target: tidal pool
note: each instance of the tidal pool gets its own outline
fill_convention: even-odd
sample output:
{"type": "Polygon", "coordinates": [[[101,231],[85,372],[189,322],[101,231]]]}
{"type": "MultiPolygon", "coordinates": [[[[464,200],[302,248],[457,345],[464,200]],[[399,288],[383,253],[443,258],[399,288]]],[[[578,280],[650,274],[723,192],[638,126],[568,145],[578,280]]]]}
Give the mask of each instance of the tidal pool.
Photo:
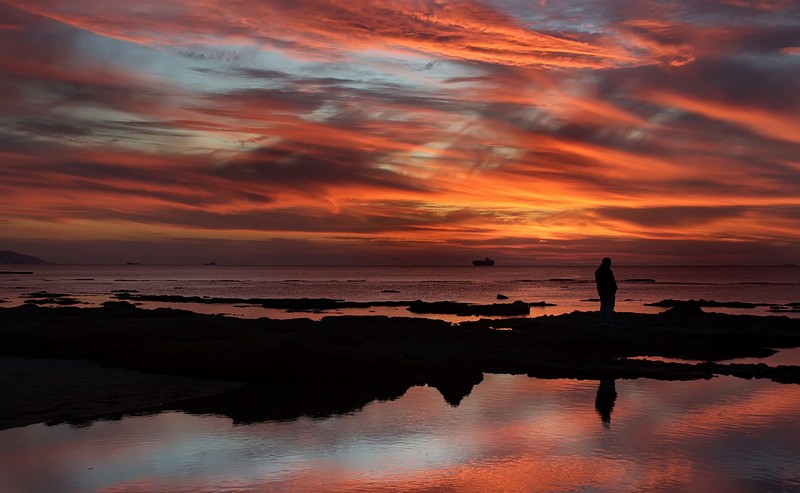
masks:
{"type": "Polygon", "coordinates": [[[359,411],[337,416],[234,425],[229,418],[173,412],[96,422],[83,427],[34,425],[0,432],[0,492],[11,493],[328,491],[333,492],[380,491],[670,492],[674,491],[779,492],[800,490],[800,386],[725,377],[705,381],[665,382],[643,379],[608,382],[534,379],[525,376],[489,375],[456,407],[449,405],[433,387],[413,387],[397,400],[372,402],[359,411]]]}

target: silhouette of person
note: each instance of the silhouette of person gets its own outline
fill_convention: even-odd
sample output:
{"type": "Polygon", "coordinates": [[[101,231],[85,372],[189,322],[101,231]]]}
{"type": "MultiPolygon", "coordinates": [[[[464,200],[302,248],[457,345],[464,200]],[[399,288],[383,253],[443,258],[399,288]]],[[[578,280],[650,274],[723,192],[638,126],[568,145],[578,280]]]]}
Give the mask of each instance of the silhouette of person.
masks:
{"type": "Polygon", "coordinates": [[[615,306],[615,297],[617,290],[617,286],[611,266],[611,260],[608,256],[602,259],[601,264],[595,272],[595,279],[598,294],[600,298],[600,308],[601,322],[603,326],[613,326],[613,314],[615,306]]]}
{"type": "Polygon", "coordinates": [[[614,407],[617,394],[615,387],[615,379],[602,379],[599,384],[596,396],[595,407],[601,418],[604,427],[610,428],[611,414],[614,407]]]}

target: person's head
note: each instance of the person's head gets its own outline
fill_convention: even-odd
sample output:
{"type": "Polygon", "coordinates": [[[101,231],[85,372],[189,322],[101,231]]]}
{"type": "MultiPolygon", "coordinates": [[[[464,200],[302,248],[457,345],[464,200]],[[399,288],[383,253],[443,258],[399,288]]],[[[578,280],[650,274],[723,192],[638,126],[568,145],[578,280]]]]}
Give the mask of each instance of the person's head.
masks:
{"type": "Polygon", "coordinates": [[[608,268],[610,268],[611,264],[611,259],[608,257],[604,257],[601,262],[601,267],[608,268]]]}

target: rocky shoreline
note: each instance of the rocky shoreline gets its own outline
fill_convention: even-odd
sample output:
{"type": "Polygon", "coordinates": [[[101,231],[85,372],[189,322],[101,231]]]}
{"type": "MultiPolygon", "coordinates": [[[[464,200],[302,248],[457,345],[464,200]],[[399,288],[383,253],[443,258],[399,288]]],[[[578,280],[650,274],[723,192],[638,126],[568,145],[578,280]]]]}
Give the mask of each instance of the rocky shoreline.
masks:
{"type": "MultiPolygon", "coordinates": [[[[450,404],[457,405],[482,379],[484,373],[524,374],[540,378],[691,380],[726,375],[747,378],[763,378],[782,383],[800,384],[800,366],[771,366],[764,364],[725,364],[725,359],[767,356],[782,348],[800,347],[800,320],[782,316],[730,315],[704,312],[695,304],[678,304],[661,314],[619,313],[615,327],[599,327],[597,313],[585,312],[530,318],[489,318],[457,324],[425,318],[370,316],[331,316],[316,322],[308,319],[274,320],[265,318],[250,320],[166,308],[146,310],[122,300],[96,308],[22,306],[0,309],[0,355],[29,358],[82,359],[101,365],[156,375],[185,377],[187,382],[176,382],[169,395],[121,403],[113,410],[94,408],[75,413],[25,416],[26,379],[6,380],[4,390],[18,406],[6,406],[3,427],[57,420],[73,422],[137,411],[177,409],[193,412],[225,414],[240,422],[327,415],[355,410],[375,399],[395,399],[415,384],[436,387],[450,404]],[[196,382],[227,381],[230,386],[197,393],[196,382]],[[697,361],[693,364],[636,359],[645,356],[697,361]]],[[[40,381],[40,393],[48,393],[40,381]]],[[[81,394],[90,399],[91,389],[81,394]]]]}

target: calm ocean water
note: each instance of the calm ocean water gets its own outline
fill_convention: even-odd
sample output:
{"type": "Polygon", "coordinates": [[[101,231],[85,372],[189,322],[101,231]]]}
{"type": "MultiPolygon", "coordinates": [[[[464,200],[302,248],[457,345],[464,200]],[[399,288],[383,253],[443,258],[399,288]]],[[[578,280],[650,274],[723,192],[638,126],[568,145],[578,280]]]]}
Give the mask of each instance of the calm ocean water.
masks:
{"type": "MultiPolygon", "coordinates": [[[[499,294],[528,302],[546,301],[557,306],[531,309],[531,316],[598,310],[593,277],[594,267],[501,267],[293,267],[239,266],[146,266],[138,265],[104,266],[50,265],[32,267],[33,274],[0,274],[0,299],[6,300],[3,307],[22,303],[30,293],[44,291],[69,295],[90,306],[112,299],[116,290],[135,290],[142,294],[247,298],[329,298],[350,301],[414,300],[495,303],[499,294]]],[[[644,305],[664,299],[698,299],[782,304],[800,302],[800,267],[641,267],[613,266],[619,286],[617,311],[654,313],[662,310],[644,305]]],[[[225,313],[238,316],[283,318],[301,316],[314,318],[314,314],[295,314],[238,304],[224,305],[180,304],[181,308],[208,313],[225,313]]],[[[340,313],[379,313],[391,315],[410,315],[403,309],[372,308],[368,310],[352,310],[321,314],[316,317],[340,313]]],[[[753,309],[715,309],[732,313],[769,314],[766,306],[753,309]]],[[[149,306],[165,306],[150,302],[149,306]]]]}

